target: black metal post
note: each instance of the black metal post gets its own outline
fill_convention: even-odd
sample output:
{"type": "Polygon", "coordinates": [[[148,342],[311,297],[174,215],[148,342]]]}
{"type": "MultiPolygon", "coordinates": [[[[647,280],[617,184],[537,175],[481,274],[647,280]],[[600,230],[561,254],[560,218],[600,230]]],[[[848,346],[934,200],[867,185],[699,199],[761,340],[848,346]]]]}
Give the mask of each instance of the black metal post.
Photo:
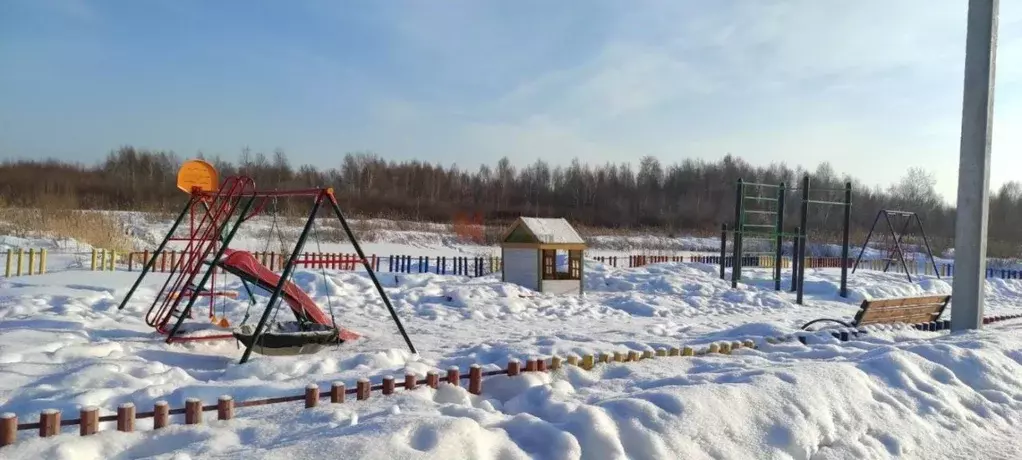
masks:
{"type": "Polygon", "coordinates": [[[792,268],[791,285],[790,292],[797,292],[798,283],[799,257],[798,259],[799,251],[801,230],[801,227],[795,227],[792,242],[793,246],[792,255],[792,268]]]}
{"type": "Polygon", "coordinates": [[[922,223],[917,214],[915,214],[916,221],[920,231],[922,238],[935,273],[939,280],[941,276],[938,269],[930,246],[922,223]]]}
{"type": "Polygon", "coordinates": [[[410,350],[414,354],[418,354],[397,314],[383,288],[376,276],[374,271],[367,260],[361,247],[350,228],[331,190],[328,193],[329,202],[336,216],[340,221],[350,241],[360,258],[384,303],[393,319],[410,350]]]}
{"type": "Polygon", "coordinates": [[[783,232],[783,223],[786,193],[784,182],[780,182],[778,189],[776,214],[774,272],[774,283],[775,291],[781,291],[782,260],[783,232]]]}
{"type": "Polygon", "coordinates": [[[805,262],[806,248],[808,241],[808,215],[810,178],[806,174],[803,179],[802,191],[801,218],[800,219],[801,235],[799,249],[799,258],[800,260],[798,274],[798,287],[796,297],[796,303],[800,305],[803,304],[805,262]]]}
{"type": "MultiPolygon", "coordinates": [[[[905,218],[905,219],[900,231],[894,235],[894,239],[895,245],[898,249],[899,253],[901,253],[901,243],[904,237],[907,233],[912,222],[911,218],[912,214],[899,213],[898,215],[905,218]]],[[[904,270],[908,273],[908,265],[903,263],[904,270]]],[[[887,211],[886,216],[889,223],[890,221],[889,217],[891,213],[887,211]]],[[[886,272],[891,262],[889,261],[884,271],[886,272]]]]}
{"type": "Polygon", "coordinates": [[[128,302],[135,292],[150,269],[154,266],[159,254],[163,251],[181,222],[194,204],[195,197],[191,197],[188,202],[177,218],[174,222],[164,238],[153,253],[151,258],[143,267],[141,273],[127,293],[118,308],[118,310],[123,310],[128,302]]]}
{"type": "Polygon", "coordinates": [[[734,222],[732,226],[733,239],[732,246],[733,259],[732,262],[732,274],[731,278],[732,284],[732,288],[736,288],[741,277],[742,258],[742,233],[744,229],[743,220],[744,184],[742,179],[738,179],[736,187],[736,197],[734,222]]]}
{"type": "MultiPolygon", "coordinates": [[[[290,256],[286,261],[282,273],[274,290],[253,333],[252,339],[250,343],[246,348],[239,362],[241,364],[246,363],[250,357],[253,349],[257,344],[265,327],[266,323],[271,315],[283,292],[285,284],[288,282],[295,267],[297,259],[302,252],[309,233],[313,225],[318,211],[322,203],[324,194],[320,194],[316,199],[315,203],[306,223],[290,256]]],[[[243,217],[246,212],[242,212],[243,217]]],[[[232,232],[238,228],[236,227],[232,232]]]]}
{"type": "Polygon", "coordinates": [[[845,183],[844,206],[843,233],[842,247],[840,297],[848,298],[848,291],[847,287],[848,277],[848,264],[850,237],[851,203],[852,201],[852,184],[850,181],[845,183]]]}
{"type": "Polygon", "coordinates": [[[726,254],[727,234],[728,228],[725,222],[722,226],[721,233],[720,256],[720,261],[719,259],[720,266],[719,271],[720,279],[725,280],[725,264],[726,254]]]}
{"type": "MultiPolygon", "coordinates": [[[[200,282],[195,286],[194,291],[184,309],[180,312],[176,322],[167,335],[166,342],[171,343],[173,338],[185,321],[198,298],[197,293],[202,290],[216,269],[216,263],[221,259],[229,244],[233,239],[241,225],[245,219],[245,215],[255,201],[254,197],[248,200],[242,209],[233,228],[229,232],[218,249],[203,275],[200,282]]],[[[192,255],[192,257],[197,257],[204,258],[205,254],[199,255],[192,255]]],[[[183,285],[182,290],[188,287],[183,285]]]]}
{"type": "Polygon", "coordinates": [[[881,209],[877,214],[873,223],[869,231],[854,265],[853,266],[852,273],[854,274],[860,262],[865,250],[866,249],[880,217],[884,213],[881,209]]]}
{"type": "MultiPolygon", "coordinates": [[[[883,212],[887,223],[892,235],[900,261],[909,281],[912,282],[912,278],[905,261],[903,251],[900,242],[900,238],[897,234],[887,212],[883,212]]],[[[884,272],[886,273],[888,268],[893,259],[886,264],[884,272]]]]}

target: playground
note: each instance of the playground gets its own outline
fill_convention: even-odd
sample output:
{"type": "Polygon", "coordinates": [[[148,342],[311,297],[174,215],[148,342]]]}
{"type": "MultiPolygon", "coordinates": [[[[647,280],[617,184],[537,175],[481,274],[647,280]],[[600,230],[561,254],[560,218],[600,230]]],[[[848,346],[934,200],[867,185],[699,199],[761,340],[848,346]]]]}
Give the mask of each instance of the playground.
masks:
{"type": "MultiPolygon", "coordinates": [[[[105,423],[97,436],[79,437],[76,429],[46,440],[25,432],[8,451],[15,458],[131,458],[166,455],[179,450],[197,458],[208,456],[272,458],[330,449],[368,458],[414,457],[541,458],[587,457],[605,449],[635,458],[668,455],[753,457],[833,452],[838,457],[856,453],[874,458],[940,452],[947,423],[960,424],[969,439],[988,439],[1021,415],[1017,378],[1022,366],[1008,355],[1022,347],[1017,338],[1021,321],[1005,321],[964,337],[911,330],[877,331],[858,341],[776,345],[724,355],[602,365],[591,371],[566,371],[489,379],[482,395],[445,385],[302,411],[301,402],[239,409],[235,420],[186,427],[177,415],[166,429],[152,431],[151,420],[139,420],[135,434],[118,433],[105,423]],[[797,400],[803,415],[785,417],[783,437],[771,418],[797,400]],[[916,428],[887,432],[888,425],[901,422],[916,428]],[[749,437],[726,436],[727,431],[745,431],[749,437]]],[[[163,399],[176,409],[193,397],[211,405],[224,393],[239,400],[299,395],[310,382],[327,389],[335,381],[353,388],[362,377],[378,383],[382,378],[480,364],[486,370],[502,367],[511,359],[654,350],[792,334],[808,319],[823,317],[849,318],[862,299],[949,292],[948,283],[926,275],[909,284],[902,274],[863,271],[850,278],[848,299],[836,295],[841,275],[835,269],[806,269],[805,305],[795,305],[793,293],[773,291],[771,270],[751,268],[737,291],[708,264],[672,263],[618,269],[587,261],[586,297],[537,294],[500,282],[497,276],[474,278],[426,273],[383,278],[384,288],[419,350],[412,356],[365,272],[327,271],[325,284],[318,270],[298,270],[293,282],[320,305],[331,295],[337,319],[362,337],[309,355],[262,356],[237,364],[244,351],[232,340],[167,343],[143,321],[149,299],[160,287],[159,278],[147,279],[123,311],[116,308],[137,272],[54,273],[5,281],[0,340],[2,412],[18,413],[27,421],[44,409],[59,409],[70,419],[85,405],[109,412],[130,401],[142,411],[163,399]]],[[[989,314],[1021,313],[1022,280],[991,280],[988,285],[989,314]]],[[[248,305],[242,295],[226,301],[228,320],[239,323],[248,305]]],[[[239,280],[226,287],[243,291],[239,280]]]]}
{"type": "MultiPolygon", "coordinates": [[[[986,314],[999,317],[982,331],[952,336],[945,331],[880,324],[863,331],[847,327],[803,336],[802,326],[817,318],[831,318],[847,325],[862,304],[891,298],[939,298],[951,292],[948,278],[924,272],[909,277],[881,265],[818,268],[805,263],[746,266],[739,273],[716,262],[658,260],[638,266],[613,266],[591,258],[582,258],[582,294],[543,293],[501,280],[503,274],[378,273],[350,232],[360,269],[302,263],[319,221],[345,219],[326,189],[303,191],[311,212],[283,261],[269,262],[231,243],[263,196],[255,188],[228,198],[192,187],[177,223],[159,236],[203,257],[180,256],[156,270],[156,252],[131,270],[55,271],[0,281],[0,411],[32,425],[0,452],[12,458],[306,458],[330,451],[357,458],[848,458],[1018,456],[1018,447],[1005,434],[1022,414],[1018,333],[1022,327],[1022,279],[988,279],[986,314]],[[334,392],[338,388],[356,392],[342,403],[334,392]],[[130,431],[120,417],[131,407],[130,431]],[[231,209],[218,218],[203,209],[231,209]],[[315,206],[333,207],[318,215],[315,206]]],[[[890,261],[904,256],[883,246],[890,261]]]]}

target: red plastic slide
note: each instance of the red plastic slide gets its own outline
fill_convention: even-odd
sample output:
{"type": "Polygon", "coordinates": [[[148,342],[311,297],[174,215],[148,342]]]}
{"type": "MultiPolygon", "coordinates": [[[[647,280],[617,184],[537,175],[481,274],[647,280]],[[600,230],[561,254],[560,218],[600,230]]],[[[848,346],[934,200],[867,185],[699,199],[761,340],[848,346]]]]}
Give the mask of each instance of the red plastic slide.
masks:
{"type": "MultiPolygon", "coordinates": [[[[280,276],[259,262],[251,253],[245,251],[226,249],[220,263],[226,270],[262,288],[271,292],[275,289],[280,280],[280,276]]],[[[321,310],[315,302],[303,291],[296,286],[292,281],[288,280],[285,284],[282,297],[298,318],[304,318],[315,323],[332,327],[333,323],[327,313],[321,310]]],[[[339,338],[346,341],[359,338],[358,334],[341,328],[339,338]]]]}

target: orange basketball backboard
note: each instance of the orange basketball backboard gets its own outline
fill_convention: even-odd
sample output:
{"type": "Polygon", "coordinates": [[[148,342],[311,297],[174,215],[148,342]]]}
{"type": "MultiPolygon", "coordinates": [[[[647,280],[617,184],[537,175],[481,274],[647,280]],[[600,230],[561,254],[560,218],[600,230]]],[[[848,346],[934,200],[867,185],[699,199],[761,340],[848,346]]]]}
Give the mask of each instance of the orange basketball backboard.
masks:
{"type": "Polygon", "coordinates": [[[207,192],[217,191],[219,182],[218,174],[214,167],[209,163],[203,160],[191,160],[184,162],[178,172],[177,179],[177,187],[184,192],[191,193],[194,187],[207,192]]]}

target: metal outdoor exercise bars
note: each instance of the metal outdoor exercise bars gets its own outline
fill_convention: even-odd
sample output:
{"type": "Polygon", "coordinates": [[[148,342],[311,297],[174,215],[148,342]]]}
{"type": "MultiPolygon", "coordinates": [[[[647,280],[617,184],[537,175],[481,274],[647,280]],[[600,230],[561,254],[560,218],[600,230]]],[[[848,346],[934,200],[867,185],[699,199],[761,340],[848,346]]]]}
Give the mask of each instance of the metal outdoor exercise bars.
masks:
{"type": "MultiPolygon", "coordinates": [[[[725,265],[732,265],[731,277],[732,287],[737,287],[742,275],[742,265],[753,262],[746,257],[751,254],[745,252],[745,239],[768,240],[771,247],[774,289],[780,290],[783,264],[782,249],[784,238],[791,238],[793,242],[792,257],[792,291],[796,292],[796,303],[803,304],[804,272],[809,223],[808,218],[810,205],[835,205],[843,207],[843,215],[840,295],[847,298],[847,287],[852,189],[850,181],[838,189],[811,188],[809,175],[802,179],[802,187],[798,189],[787,189],[784,183],[772,184],[745,182],[739,178],[737,182],[734,221],[730,230],[724,225],[722,229],[720,253],[720,277],[725,280],[725,265]],[[784,216],[787,193],[800,190],[800,223],[791,233],[784,232],[784,216]],[[843,201],[816,200],[810,195],[814,192],[843,192],[843,201]],[[728,232],[733,234],[732,255],[728,261],[726,248],[728,232]],[[761,194],[765,190],[777,191],[773,196],[761,194]],[[757,206],[764,203],[766,207],[757,206]]],[[[756,266],[763,259],[757,257],[756,266]]],[[[765,253],[750,253],[758,256],[765,253]]]]}

